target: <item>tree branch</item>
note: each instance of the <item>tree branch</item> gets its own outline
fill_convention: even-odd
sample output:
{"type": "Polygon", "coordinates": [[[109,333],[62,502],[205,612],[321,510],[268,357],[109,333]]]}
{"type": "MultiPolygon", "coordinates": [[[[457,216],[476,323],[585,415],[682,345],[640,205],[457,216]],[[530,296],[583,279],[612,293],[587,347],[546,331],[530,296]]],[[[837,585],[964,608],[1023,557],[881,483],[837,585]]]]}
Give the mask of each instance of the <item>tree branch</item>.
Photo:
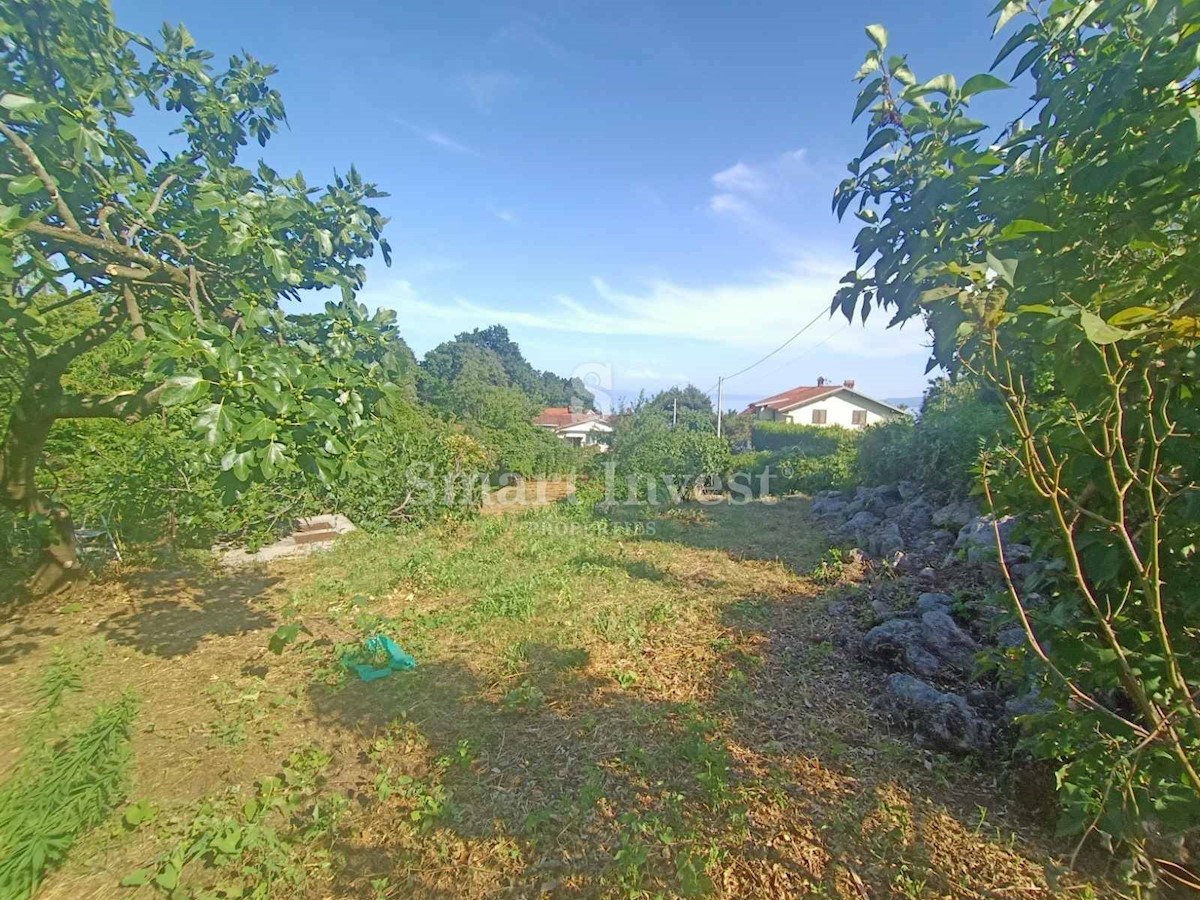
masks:
{"type": "Polygon", "coordinates": [[[139,305],[132,287],[126,284],[123,293],[126,312],[132,325],[132,332],[135,340],[141,341],[145,339],[146,333],[139,305]]]}
{"type": "Polygon", "coordinates": [[[66,394],[62,396],[56,414],[58,418],[103,418],[118,419],[129,425],[140,421],[157,407],[160,396],[166,388],[167,384],[160,384],[133,392],[124,392],[107,396],[66,394]]]}
{"type": "MultiPolygon", "coordinates": [[[[169,187],[177,178],[177,174],[169,174],[160,184],[150,205],[145,214],[146,219],[152,218],[159,208],[169,187]]],[[[127,245],[133,246],[138,232],[143,226],[144,222],[139,221],[131,225],[127,230],[125,236],[127,245]]]]}
{"type": "Polygon", "coordinates": [[[69,228],[76,232],[81,231],[78,222],[60,193],[56,181],[44,167],[33,148],[18,134],[4,122],[0,120],[0,131],[26,159],[35,174],[45,187],[60,216],[69,228]]]}
{"type": "Polygon", "coordinates": [[[25,231],[43,239],[90,254],[99,259],[117,259],[122,263],[110,263],[104,267],[104,272],[111,277],[145,281],[156,275],[165,281],[187,288],[190,282],[186,271],[165,262],[137,248],[38,222],[32,222],[25,225],[25,231]]]}
{"type": "Polygon", "coordinates": [[[112,306],[101,320],[86,328],[62,343],[51,353],[37,361],[47,371],[62,374],[74,359],[106,341],[117,331],[124,320],[124,311],[118,307],[112,306]]]}

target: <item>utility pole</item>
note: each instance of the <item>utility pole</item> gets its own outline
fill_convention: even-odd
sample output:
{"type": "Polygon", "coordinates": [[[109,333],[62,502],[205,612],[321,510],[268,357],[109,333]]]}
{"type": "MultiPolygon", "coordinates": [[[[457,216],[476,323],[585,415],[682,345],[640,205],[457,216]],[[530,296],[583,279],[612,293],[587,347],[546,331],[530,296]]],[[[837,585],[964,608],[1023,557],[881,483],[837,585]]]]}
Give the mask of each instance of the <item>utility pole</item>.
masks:
{"type": "Polygon", "coordinates": [[[672,429],[676,426],[677,422],[677,413],[678,401],[677,397],[673,399],[672,429]]]}
{"type": "Polygon", "coordinates": [[[723,412],[723,378],[719,376],[717,395],[717,437],[722,436],[723,412]]]}

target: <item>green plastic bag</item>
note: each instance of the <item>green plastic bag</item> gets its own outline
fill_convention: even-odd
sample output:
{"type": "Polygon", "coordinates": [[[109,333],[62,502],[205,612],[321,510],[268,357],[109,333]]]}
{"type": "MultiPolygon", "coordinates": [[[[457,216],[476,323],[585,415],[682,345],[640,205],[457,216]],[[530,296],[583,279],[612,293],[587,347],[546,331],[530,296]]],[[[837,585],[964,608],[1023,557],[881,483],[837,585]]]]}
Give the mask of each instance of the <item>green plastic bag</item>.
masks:
{"type": "Polygon", "coordinates": [[[388,676],[397,671],[411,670],[417,666],[416,660],[402,649],[390,638],[380,633],[366,639],[359,651],[346,654],[343,658],[345,665],[352,670],[364,681],[374,681],[388,676]],[[382,656],[384,665],[378,665],[382,656]]]}

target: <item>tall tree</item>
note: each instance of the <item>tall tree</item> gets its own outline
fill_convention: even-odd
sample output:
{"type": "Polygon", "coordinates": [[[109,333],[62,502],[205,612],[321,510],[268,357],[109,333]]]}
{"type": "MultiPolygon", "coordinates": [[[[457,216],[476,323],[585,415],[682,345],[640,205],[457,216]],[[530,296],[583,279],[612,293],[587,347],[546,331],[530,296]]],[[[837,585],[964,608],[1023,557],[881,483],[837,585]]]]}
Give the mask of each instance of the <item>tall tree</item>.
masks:
{"type": "Polygon", "coordinates": [[[268,80],[275,70],[247,55],[233,56],[225,69],[215,70],[184,28],[164,26],[157,42],[121,30],[103,0],[0,0],[0,185],[0,323],[16,338],[0,344],[19,383],[0,447],[0,501],[47,523],[47,559],[33,585],[42,590],[60,584],[76,565],[69,512],[42,491],[37,475],[45,442],[56,422],[66,418],[110,418],[134,422],[163,405],[194,406],[198,436],[220,457],[226,488],[233,494],[249,482],[301,466],[319,478],[335,477],[371,405],[388,396],[395,345],[390,317],[370,315],[352,299],[365,278],[361,260],[388,246],[379,236],[385,220],[369,201],[382,195],[352,168],[325,188],[311,188],[299,173],[286,178],[264,163],[238,165],[240,152],[252,139],[264,146],[285,117],[282,99],[268,80]],[[79,394],[64,389],[64,377],[82,357],[120,333],[131,337],[142,383],[127,391],[79,394]],[[173,116],[181,149],[150,154],[127,128],[136,110],[146,104],[173,116]],[[295,335],[281,303],[320,288],[340,288],[341,297],[295,335]],[[65,335],[47,326],[47,316],[68,308],[76,312],[77,329],[65,335]]]}
{"type": "Polygon", "coordinates": [[[507,330],[503,325],[496,324],[488,327],[458,334],[455,339],[455,343],[472,345],[493,352],[499,360],[511,384],[523,392],[536,403],[551,406],[569,406],[581,411],[593,408],[596,399],[580,379],[563,377],[549,371],[538,371],[526,360],[518,344],[511,339],[507,330]]]}
{"type": "Polygon", "coordinates": [[[694,418],[703,420],[706,416],[712,418],[715,428],[715,409],[711,398],[699,390],[696,386],[689,384],[685,388],[673,387],[655,394],[645,403],[650,407],[666,413],[697,414],[694,418]]]}

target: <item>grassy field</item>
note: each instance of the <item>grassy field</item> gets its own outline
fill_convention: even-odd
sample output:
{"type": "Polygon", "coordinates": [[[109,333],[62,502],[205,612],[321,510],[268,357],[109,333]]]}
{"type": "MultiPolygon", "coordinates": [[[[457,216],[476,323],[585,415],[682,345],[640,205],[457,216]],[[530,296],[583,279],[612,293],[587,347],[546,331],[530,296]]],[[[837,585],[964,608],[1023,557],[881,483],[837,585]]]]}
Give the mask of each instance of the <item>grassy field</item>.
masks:
{"type": "Polygon", "coordinates": [[[890,729],[871,703],[883,674],[863,667],[851,653],[864,603],[854,575],[825,557],[829,544],[806,520],[802,500],[739,507],[685,505],[655,516],[634,510],[607,522],[584,522],[552,509],[391,536],[350,535],[329,552],[260,572],[130,572],[94,585],[62,607],[28,610],[8,625],[0,653],[0,752],[0,872],[55,814],[58,843],[42,850],[63,863],[49,874],[38,896],[59,898],[180,896],[365,897],[615,896],[1014,898],[1107,895],[1076,879],[1054,877],[1058,853],[1045,825],[1016,810],[996,765],[929,754],[890,729]],[[420,661],[417,669],[368,683],[344,671],[342,653],[373,632],[388,634],[420,661]],[[77,796],[77,782],[91,799],[65,813],[38,797],[77,796]],[[114,720],[106,742],[77,734],[114,720]],[[80,767],[47,764],[56,755],[91,760],[80,767]]]}

